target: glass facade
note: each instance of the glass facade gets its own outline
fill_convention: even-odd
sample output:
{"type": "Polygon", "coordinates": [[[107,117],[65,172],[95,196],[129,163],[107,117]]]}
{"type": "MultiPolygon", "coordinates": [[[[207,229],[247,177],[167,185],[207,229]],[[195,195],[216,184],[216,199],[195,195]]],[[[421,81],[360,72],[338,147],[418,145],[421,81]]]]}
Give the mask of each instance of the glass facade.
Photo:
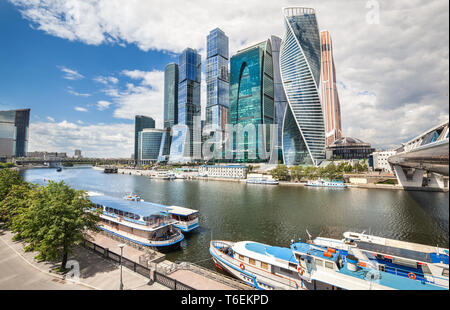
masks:
{"type": "Polygon", "coordinates": [[[138,162],[140,165],[152,162],[158,161],[161,156],[168,155],[168,151],[167,138],[168,131],[161,129],[144,129],[138,133],[138,162]]]}
{"type": "Polygon", "coordinates": [[[301,164],[309,164],[318,165],[325,157],[325,131],[323,113],[319,95],[321,54],[320,53],[320,37],[314,10],[306,8],[285,8],[284,12],[285,18],[285,32],[280,49],[280,65],[281,77],[288,104],[283,127],[283,147],[284,163],[288,165],[301,164]],[[297,151],[301,154],[293,156],[297,151]],[[292,125],[294,122],[297,126],[292,125]]]}
{"type": "MultiPolygon", "coordinates": [[[[270,40],[268,40],[240,51],[231,58],[230,89],[230,97],[229,120],[230,124],[246,126],[252,123],[258,130],[258,125],[274,123],[274,98],[273,69],[272,50],[270,40]]],[[[244,139],[238,139],[235,132],[231,138],[233,158],[237,161],[242,161],[247,162],[249,159],[248,154],[249,150],[256,150],[256,157],[255,161],[261,161],[263,160],[259,153],[259,144],[264,145],[266,150],[270,150],[270,137],[265,131],[261,138],[259,135],[251,136],[244,132],[244,139]]]]}
{"type": "Polygon", "coordinates": [[[144,129],[151,128],[155,128],[155,122],[153,118],[145,116],[140,115],[136,115],[135,118],[135,139],[134,156],[135,162],[139,160],[138,156],[139,154],[138,143],[139,139],[138,134],[144,129]]]}
{"type": "Polygon", "coordinates": [[[164,128],[171,128],[178,123],[178,87],[179,69],[178,64],[174,63],[170,63],[165,67],[164,80],[164,128]]]}
{"type": "Polygon", "coordinates": [[[199,155],[194,153],[194,142],[193,138],[194,118],[197,117],[201,117],[200,87],[201,85],[201,57],[195,49],[187,48],[182,53],[179,58],[179,77],[178,100],[178,124],[187,126],[189,130],[188,141],[185,141],[189,144],[184,149],[184,157],[188,157],[192,158],[199,155]]]}
{"type": "Polygon", "coordinates": [[[28,131],[29,125],[30,109],[23,109],[19,110],[0,111],[0,157],[25,157],[27,153],[28,141],[28,131]]]}

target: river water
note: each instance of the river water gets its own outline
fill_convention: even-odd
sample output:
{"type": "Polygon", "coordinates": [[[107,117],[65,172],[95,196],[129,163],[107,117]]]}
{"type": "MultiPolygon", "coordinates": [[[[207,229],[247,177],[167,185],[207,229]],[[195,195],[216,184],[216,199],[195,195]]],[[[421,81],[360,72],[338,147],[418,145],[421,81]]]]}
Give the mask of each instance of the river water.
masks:
{"type": "Polygon", "coordinates": [[[249,185],[236,182],[193,180],[153,180],[143,176],[108,174],[86,167],[64,168],[60,173],[53,169],[28,169],[21,172],[26,180],[30,182],[44,184],[44,179],[58,181],[63,180],[73,188],[99,192],[110,196],[121,197],[128,192],[138,192],[145,201],[169,205],[175,205],[200,210],[200,229],[187,235],[180,248],[167,254],[167,259],[174,261],[186,261],[193,262],[208,268],[214,268],[208,249],[211,238],[215,239],[235,241],[251,240],[272,245],[289,247],[290,239],[307,238],[306,229],[315,237],[320,236],[340,239],[345,231],[365,232],[378,236],[449,248],[449,193],[372,189],[337,189],[288,186],[249,185]]]}

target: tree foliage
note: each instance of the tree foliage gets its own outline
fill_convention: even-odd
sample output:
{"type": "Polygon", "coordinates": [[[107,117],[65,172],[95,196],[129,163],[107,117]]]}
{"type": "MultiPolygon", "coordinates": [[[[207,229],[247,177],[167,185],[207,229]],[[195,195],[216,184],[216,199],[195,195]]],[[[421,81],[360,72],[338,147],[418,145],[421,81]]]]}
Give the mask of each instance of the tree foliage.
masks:
{"type": "Polygon", "coordinates": [[[271,170],[271,173],[272,177],[280,181],[285,181],[289,180],[290,177],[289,170],[286,165],[278,165],[277,167],[271,170]]]}

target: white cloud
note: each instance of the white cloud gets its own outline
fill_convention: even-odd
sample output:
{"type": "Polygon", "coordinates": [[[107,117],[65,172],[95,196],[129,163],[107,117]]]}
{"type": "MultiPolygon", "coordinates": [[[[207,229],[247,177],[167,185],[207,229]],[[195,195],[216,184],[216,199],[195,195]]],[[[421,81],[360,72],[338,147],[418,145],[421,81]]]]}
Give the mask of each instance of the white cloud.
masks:
{"type": "Polygon", "coordinates": [[[81,93],[74,91],[72,87],[69,86],[67,90],[68,92],[69,93],[73,95],[83,97],[87,97],[91,96],[91,94],[85,93],[81,93]]]}
{"type": "Polygon", "coordinates": [[[52,122],[55,122],[55,119],[49,116],[47,116],[47,119],[52,122]]]}
{"type": "MultiPolygon", "coordinates": [[[[379,24],[367,24],[367,17],[371,9],[366,7],[367,1],[356,0],[342,1],[325,0],[321,1],[305,0],[301,5],[315,8],[320,29],[330,30],[333,41],[337,80],[345,84],[349,89],[340,91],[344,134],[356,137],[376,145],[398,144],[407,136],[413,136],[430,127],[449,114],[448,104],[449,44],[448,32],[449,26],[448,1],[439,0],[421,1],[417,0],[403,1],[380,0],[379,24]],[[365,91],[377,96],[365,96],[365,91]]],[[[282,7],[299,5],[293,0],[262,2],[258,0],[239,1],[197,0],[188,1],[166,0],[143,0],[139,1],[105,0],[94,1],[70,0],[65,1],[47,0],[10,0],[35,27],[52,35],[89,44],[134,44],[144,51],[152,49],[172,53],[180,53],[186,46],[196,48],[204,55],[207,33],[218,26],[230,37],[230,56],[240,48],[266,39],[273,34],[283,37],[283,26],[282,7]]],[[[105,80],[108,87],[105,91],[119,106],[114,113],[115,117],[131,119],[136,114],[150,114],[162,124],[162,81],[151,80],[156,77],[138,70],[122,72],[127,76],[141,81],[139,85],[129,84],[127,90],[120,90],[114,82],[105,80]]],[[[204,106],[204,92],[202,88],[202,100],[204,106]]]]}
{"type": "Polygon", "coordinates": [[[120,81],[115,77],[109,76],[111,77],[97,76],[99,77],[95,77],[93,80],[99,83],[101,83],[107,85],[109,83],[116,84],[120,81]]]}
{"type": "Polygon", "coordinates": [[[64,74],[63,78],[65,79],[72,80],[79,80],[85,77],[76,71],[77,70],[67,68],[63,66],[58,66],[58,67],[64,74]]]}
{"type": "Polygon", "coordinates": [[[74,109],[77,111],[82,112],[87,112],[89,111],[85,108],[76,106],[74,109]]]}
{"type": "Polygon", "coordinates": [[[56,123],[42,122],[30,123],[30,133],[29,150],[43,150],[69,153],[76,149],[81,149],[84,155],[88,157],[118,157],[129,158],[133,152],[134,134],[134,124],[115,124],[81,125],[65,121],[56,123]]]}
{"type": "Polygon", "coordinates": [[[105,110],[105,109],[109,108],[109,107],[111,104],[111,102],[106,101],[102,100],[97,102],[97,109],[101,111],[105,110]]]}

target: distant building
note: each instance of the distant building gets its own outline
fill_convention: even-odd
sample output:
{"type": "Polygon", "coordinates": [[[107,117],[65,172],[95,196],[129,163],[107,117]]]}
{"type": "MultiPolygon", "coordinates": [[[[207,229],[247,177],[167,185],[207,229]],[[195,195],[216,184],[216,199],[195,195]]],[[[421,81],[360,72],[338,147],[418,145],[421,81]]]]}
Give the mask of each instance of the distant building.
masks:
{"type": "Polygon", "coordinates": [[[164,128],[171,128],[178,123],[178,99],[179,69],[178,64],[174,63],[170,63],[165,67],[164,78],[164,128]]]}
{"type": "Polygon", "coordinates": [[[349,137],[344,137],[337,140],[328,147],[326,151],[326,155],[327,159],[341,159],[345,160],[352,159],[368,159],[370,154],[372,154],[375,150],[370,144],[362,141],[358,139],[349,137]]]}
{"type": "Polygon", "coordinates": [[[82,151],[78,149],[74,151],[74,157],[77,158],[82,158],[81,152],[82,151]]]}
{"type": "Polygon", "coordinates": [[[139,159],[137,158],[138,152],[138,133],[144,129],[151,128],[155,128],[155,122],[153,118],[141,115],[136,115],[135,118],[135,133],[134,154],[134,158],[136,162],[139,159]]]}
{"type": "Polygon", "coordinates": [[[166,161],[169,154],[170,148],[170,133],[168,129],[157,129],[152,128],[148,129],[144,129],[138,133],[138,142],[137,165],[144,165],[155,162],[160,161],[166,161]]]}
{"type": "Polygon", "coordinates": [[[372,165],[373,170],[388,172],[393,173],[392,169],[388,161],[388,157],[395,155],[397,152],[393,150],[388,150],[390,151],[383,151],[373,152],[371,155],[373,163],[373,167],[372,165]]]}
{"type": "Polygon", "coordinates": [[[17,157],[25,157],[27,153],[29,130],[30,109],[20,109],[18,110],[0,111],[0,157],[6,158],[17,157]]]}
{"type": "Polygon", "coordinates": [[[333,56],[333,50],[331,37],[329,32],[325,30],[320,32],[321,38],[321,58],[322,64],[321,69],[322,73],[321,78],[321,94],[322,106],[324,114],[326,138],[326,146],[331,145],[336,140],[340,139],[342,135],[341,115],[339,98],[336,85],[336,73],[333,56]]]}
{"type": "Polygon", "coordinates": [[[43,160],[60,159],[68,158],[67,157],[67,153],[65,152],[55,152],[39,151],[35,151],[33,152],[28,152],[26,157],[39,159],[43,160]]]}
{"type": "MultiPolygon", "coordinates": [[[[257,130],[259,125],[269,125],[274,124],[275,115],[274,106],[274,89],[273,70],[272,49],[270,39],[264,41],[239,51],[235,55],[231,57],[230,69],[230,92],[229,123],[233,125],[240,125],[243,127],[253,124],[257,130]]],[[[271,151],[270,138],[268,129],[263,136],[257,135],[252,139],[241,139],[237,137],[231,137],[233,161],[242,162],[263,162],[268,160],[260,154],[260,146],[265,147],[265,151],[271,151]],[[256,158],[249,158],[249,150],[256,150],[256,158]]]]}
{"type": "Polygon", "coordinates": [[[246,179],[248,171],[248,167],[241,165],[204,165],[199,167],[198,172],[200,176],[217,177],[223,178],[246,179]]]}

